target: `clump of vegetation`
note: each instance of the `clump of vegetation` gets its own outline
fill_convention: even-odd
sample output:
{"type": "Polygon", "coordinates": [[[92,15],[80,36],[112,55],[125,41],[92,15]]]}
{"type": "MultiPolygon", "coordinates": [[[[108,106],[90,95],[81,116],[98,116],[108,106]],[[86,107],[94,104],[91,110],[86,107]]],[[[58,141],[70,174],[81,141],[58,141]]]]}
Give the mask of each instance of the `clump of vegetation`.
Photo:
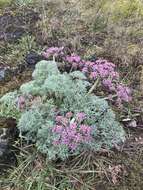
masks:
{"type": "Polygon", "coordinates": [[[2,97],[0,99],[0,116],[4,116],[9,117],[18,118],[19,114],[19,111],[16,104],[17,92],[15,91],[16,92],[12,92],[8,93],[2,97]]]}
{"type": "Polygon", "coordinates": [[[26,6],[33,2],[33,0],[15,0],[15,4],[19,6],[26,6]]]}
{"type": "Polygon", "coordinates": [[[16,42],[18,43],[4,45],[1,49],[1,54],[3,55],[2,60],[2,61],[6,63],[5,64],[10,66],[11,67],[22,63],[23,62],[26,55],[31,52],[34,51],[38,50],[37,43],[36,45],[35,39],[34,37],[29,35],[26,35],[24,36],[20,39],[16,42]]]}
{"type": "Polygon", "coordinates": [[[103,59],[97,59],[93,61],[84,60],[79,56],[73,53],[70,55],[66,55],[66,54],[63,47],[57,48],[59,47],[51,47],[44,52],[43,55],[46,59],[53,57],[53,59],[59,59],[59,58],[64,62],[68,62],[71,68],[70,70],[78,70],[85,74],[88,79],[91,83],[94,83],[93,87],[90,90],[90,92],[96,91],[97,87],[102,87],[97,91],[101,91],[106,92],[108,95],[110,100],[111,100],[120,106],[125,102],[130,102],[132,98],[131,95],[131,89],[123,84],[121,83],[120,79],[119,74],[116,70],[116,66],[112,63],[107,60],[103,59]]]}
{"type": "Polygon", "coordinates": [[[0,0],[0,8],[7,6],[13,1],[11,0],[0,0]]]}
{"type": "MultiPolygon", "coordinates": [[[[58,68],[56,62],[52,61],[41,61],[36,65],[36,69],[33,73],[33,80],[27,83],[23,84],[17,94],[17,98],[12,102],[17,105],[17,107],[21,116],[18,120],[18,126],[22,134],[24,133],[27,140],[35,143],[40,152],[47,154],[48,158],[53,159],[53,160],[58,158],[65,159],[72,155],[76,155],[84,151],[100,151],[103,147],[108,149],[125,140],[125,132],[115,118],[115,115],[108,104],[105,100],[96,96],[90,94],[87,89],[92,85],[87,80],[85,75],[79,71],[74,71],[70,73],[61,73],[58,68]]],[[[8,96],[7,94],[1,98],[2,105],[8,103],[12,96],[8,96]]]]}
{"type": "MultiPolygon", "coordinates": [[[[142,189],[142,172],[143,166],[142,159],[143,155],[142,150],[142,136],[140,130],[137,135],[138,128],[142,127],[142,119],[139,118],[143,111],[136,107],[135,102],[140,108],[142,105],[141,90],[134,93],[134,98],[130,105],[127,103],[131,101],[131,91],[126,84],[126,79],[133,89],[140,85],[142,90],[143,73],[142,70],[142,35],[143,33],[142,10],[143,5],[141,0],[119,0],[114,2],[110,0],[74,0],[70,1],[58,0],[43,0],[39,1],[35,0],[33,5],[31,4],[32,0],[14,0],[18,11],[19,7],[21,14],[15,12],[8,14],[9,8],[6,11],[6,17],[2,17],[1,21],[6,20],[7,29],[2,25],[3,31],[1,37],[4,41],[1,45],[1,54],[0,61],[2,65],[14,66],[22,62],[26,54],[29,59],[39,44],[49,46],[66,46],[65,49],[55,47],[50,48],[43,53],[45,59],[58,61],[55,66],[55,62],[42,62],[37,65],[33,75],[33,80],[21,86],[19,90],[7,94],[0,99],[0,117],[3,116],[16,118],[21,133],[22,141],[19,142],[21,152],[18,166],[14,171],[10,169],[10,175],[0,179],[0,187],[4,189],[16,188],[29,190],[56,189],[68,189],[73,190],[85,189],[89,190],[100,189],[121,189],[138,190],[142,189]],[[115,146],[125,139],[125,132],[117,121],[113,112],[109,106],[111,102],[115,105],[124,106],[119,115],[128,128],[129,136],[121,151],[108,151],[109,148],[115,146]],[[31,19],[32,14],[31,9],[39,11],[41,20],[35,25],[36,15],[31,19]],[[59,159],[55,162],[51,162],[38,152],[46,154],[51,160],[59,159]],[[21,24],[22,30],[21,35],[19,32],[19,21],[21,24]],[[14,43],[10,44],[9,38],[14,38],[14,43]],[[27,146],[24,139],[31,143],[35,143],[27,146]],[[81,57],[72,52],[78,52],[81,57]],[[97,60],[97,56],[103,58],[97,60]],[[134,128],[134,134],[130,127],[134,128]],[[7,21],[13,16],[14,19],[7,21]],[[67,47],[68,53],[64,52],[67,47]],[[116,71],[119,70],[121,77],[116,71]],[[33,36],[26,36],[27,33],[33,36]],[[18,30],[14,27],[18,25],[18,30]],[[128,108],[132,105],[132,109],[128,108]],[[140,83],[138,80],[140,76],[140,83]],[[21,40],[15,41],[20,38],[21,40]]],[[[29,74],[27,71],[22,75],[17,74],[16,79],[1,86],[1,95],[18,88],[22,84],[26,81],[31,80],[31,73],[28,68],[29,74]]],[[[0,0],[0,7],[4,5],[8,5],[10,1],[6,0],[0,0]]]]}

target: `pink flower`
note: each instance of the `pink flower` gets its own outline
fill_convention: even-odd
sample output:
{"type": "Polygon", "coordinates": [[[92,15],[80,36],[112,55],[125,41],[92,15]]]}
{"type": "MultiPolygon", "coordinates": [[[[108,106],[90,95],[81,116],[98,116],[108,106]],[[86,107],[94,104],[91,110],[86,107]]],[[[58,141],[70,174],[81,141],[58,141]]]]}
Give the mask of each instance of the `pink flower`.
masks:
{"type": "Polygon", "coordinates": [[[80,131],[86,134],[87,133],[88,135],[91,131],[91,127],[87,125],[80,125],[80,131]]]}
{"type": "Polygon", "coordinates": [[[86,61],[85,64],[86,67],[92,67],[95,63],[90,61],[86,61]]]}
{"type": "Polygon", "coordinates": [[[104,79],[102,82],[104,86],[110,90],[110,91],[114,91],[115,89],[114,85],[110,79],[104,79]]]}
{"type": "Polygon", "coordinates": [[[108,70],[104,69],[103,65],[99,65],[98,69],[97,70],[99,73],[101,78],[104,78],[109,76],[109,74],[108,70]]]}
{"type": "Polygon", "coordinates": [[[18,97],[17,105],[20,110],[24,109],[25,105],[26,105],[26,101],[24,96],[19,96],[21,97],[18,97]]]}
{"type": "Polygon", "coordinates": [[[78,142],[76,143],[81,142],[82,142],[83,139],[81,134],[79,132],[75,137],[75,142],[78,142]]]}
{"type": "Polygon", "coordinates": [[[132,97],[131,99],[131,90],[127,87],[124,86],[120,84],[121,85],[118,85],[116,90],[118,98],[119,99],[123,100],[123,101],[127,102],[131,101],[132,97]]]}
{"type": "Polygon", "coordinates": [[[72,66],[74,69],[77,69],[78,65],[75,61],[74,63],[73,61],[72,66]]]}
{"type": "Polygon", "coordinates": [[[84,64],[85,65],[84,61],[80,61],[78,64],[80,68],[83,68],[84,64]]]}
{"type": "Polygon", "coordinates": [[[77,124],[74,122],[70,124],[70,128],[72,129],[76,129],[77,128],[77,124]]]}
{"type": "Polygon", "coordinates": [[[49,56],[54,56],[63,55],[63,51],[64,47],[52,47],[48,48],[44,53],[43,51],[43,56],[47,58],[51,57],[49,56]]]}
{"type": "Polygon", "coordinates": [[[65,145],[70,151],[74,151],[82,144],[84,144],[89,142],[92,140],[92,136],[91,131],[92,133],[92,127],[87,125],[81,125],[78,123],[80,119],[82,122],[86,117],[85,113],[81,112],[77,113],[77,117],[78,121],[72,122],[70,120],[71,116],[73,115],[72,112],[67,112],[66,117],[62,116],[61,117],[57,116],[56,119],[62,123],[59,125],[55,125],[52,130],[53,134],[58,136],[57,137],[57,139],[53,141],[53,145],[56,146],[65,145]],[[68,122],[68,124],[66,125],[63,124],[63,117],[64,119],[66,118],[68,122]]]}
{"type": "Polygon", "coordinates": [[[66,125],[68,124],[68,119],[66,117],[62,116],[57,116],[56,118],[56,122],[61,124],[66,125]]]}
{"type": "Polygon", "coordinates": [[[71,112],[67,112],[66,115],[67,118],[71,118],[73,115],[73,113],[71,112]]]}
{"type": "Polygon", "coordinates": [[[65,117],[62,116],[57,116],[56,118],[56,122],[62,122],[63,118],[65,117]]]}
{"type": "Polygon", "coordinates": [[[90,75],[91,80],[92,79],[96,79],[98,77],[98,73],[96,72],[91,72],[90,75]]]}
{"type": "Polygon", "coordinates": [[[70,63],[77,62],[75,63],[79,63],[81,60],[80,56],[76,55],[77,54],[73,54],[70,56],[66,56],[66,60],[70,63]]]}
{"type": "Polygon", "coordinates": [[[117,79],[118,81],[119,77],[119,73],[118,73],[114,71],[110,73],[111,78],[113,79],[117,79]]]}
{"type": "Polygon", "coordinates": [[[86,114],[84,112],[80,112],[76,114],[77,121],[81,122],[86,118],[86,114]]]}
{"type": "Polygon", "coordinates": [[[91,135],[92,130],[91,126],[85,125],[80,125],[80,130],[79,128],[80,131],[83,135],[83,141],[86,142],[90,142],[92,139],[92,133],[91,135]]]}
{"type": "Polygon", "coordinates": [[[99,65],[95,64],[92,66],[92,70],[97,72],[98,68],[98,66],[99,65]]]}
{"type": "Polygon", "coordinates": [[[60,142],[62,142],[60,143],[68,146],[70,142],[70,140],[65,136],[62,137],[60,142]]]}
{"type": "Polygon", "coordinates": [[[68,120],[65,116],[62,121],[62,124],[65,126],[67,126],[69,121],[68,120]]]}
{"type": "Polygon", "coordinates": [[[59,125],[56,125],[52,130],[52,132],[61,133],[63,129],[63,126],[59,125]]]}
{"type": "Polygon", "coordinates": [[[83,67],[82,71],[83,73],[87,73],[88,72],[88,68],[87,67],[83,67]]]}

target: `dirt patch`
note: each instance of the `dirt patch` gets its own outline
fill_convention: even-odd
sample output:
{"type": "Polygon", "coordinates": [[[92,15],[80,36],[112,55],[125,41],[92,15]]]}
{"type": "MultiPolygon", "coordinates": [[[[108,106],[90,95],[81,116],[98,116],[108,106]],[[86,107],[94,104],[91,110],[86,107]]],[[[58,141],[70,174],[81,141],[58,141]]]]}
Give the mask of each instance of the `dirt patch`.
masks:
{"type": "Polygon", "coordinates": [[[14,12],[17,10],[13,10],[11,11],[4,11],[4,12],[0,17],[0,40],[9,41],[15,41],[21,37],[26,33],[33,33],[34,31],[35,25],[38,20],[39,20],[39,16],[38,13],[32,10],[22,10],[18,12],[14,12]]]}

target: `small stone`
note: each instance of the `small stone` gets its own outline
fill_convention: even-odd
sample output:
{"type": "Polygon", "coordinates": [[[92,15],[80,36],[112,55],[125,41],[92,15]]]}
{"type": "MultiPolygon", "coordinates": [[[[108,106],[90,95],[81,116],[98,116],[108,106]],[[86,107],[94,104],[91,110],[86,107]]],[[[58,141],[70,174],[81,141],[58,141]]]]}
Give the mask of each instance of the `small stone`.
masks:
{"type": "Polygon", "coordinates": [[[18,128],[16,126],[16,120],[13,118],[6,118],[0,117],[0,173],[11,166],[14,166],[16,163],[17,162],[16,157],[16,153],[18,153],[18,149],[17,151],[13,146],[14,143],[17,138],[18,138],[19,134],[18,128]]]}
{"type": "Polygon", "coordinates": [[[133,121],[129,122],[128,126],[131,127],[136,128],[137,126],[137,122],[135,120],[131,120],[133,121]]]}
{"type": "Polygon", "coordinates": [[[9,67],[3,67],[5,68],[0,68],[0,82],[7,81],[11,76],[11,72],[9,67]]]}
{"type": "Polygon", "coordinates": [[[0,70],[0,81],[2,81],[4,79],[5,75],[5,70],[3,69],[4,70],[0,70]]]}
{"type": "Polygon", "coordinates": [[[27,54],[25,58],[26,63],[27,61],[28,66],[33,66],[40,61],[46,59],[41,55],[40,55],[35,52],[30,52],[32,53],[27,54]]]}

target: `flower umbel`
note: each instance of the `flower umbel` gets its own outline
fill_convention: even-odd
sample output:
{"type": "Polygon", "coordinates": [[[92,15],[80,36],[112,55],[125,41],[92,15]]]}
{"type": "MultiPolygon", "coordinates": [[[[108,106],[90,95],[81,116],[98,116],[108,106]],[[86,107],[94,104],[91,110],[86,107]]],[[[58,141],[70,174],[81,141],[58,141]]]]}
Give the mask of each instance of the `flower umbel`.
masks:
{"type": "Polygon", "coordinates": [[[88,143],[92,141],[92,126],[81,124],[80,123],[85,121],[86,120],[86,116],[85,113],[81,112],[76,114],[76,119],[73,123],[70,118],[72,117],[72,116],[71,112],[67,112],[65,116],[57,116],[55,121],[56,123],[52,130],[52,131],[55,136],[55,134],[57,135],[56,140],[54,140],[53,144],[56,146],[60,145],[64,145],[68,147],[69,149],[69,150],[73,151],[79,147],[82,144],[88,143]],[[66,121],[66,126],[63,122],[63,120],[66,121]],[[60,123],[61,125],[58,124],[60,123]]]}

